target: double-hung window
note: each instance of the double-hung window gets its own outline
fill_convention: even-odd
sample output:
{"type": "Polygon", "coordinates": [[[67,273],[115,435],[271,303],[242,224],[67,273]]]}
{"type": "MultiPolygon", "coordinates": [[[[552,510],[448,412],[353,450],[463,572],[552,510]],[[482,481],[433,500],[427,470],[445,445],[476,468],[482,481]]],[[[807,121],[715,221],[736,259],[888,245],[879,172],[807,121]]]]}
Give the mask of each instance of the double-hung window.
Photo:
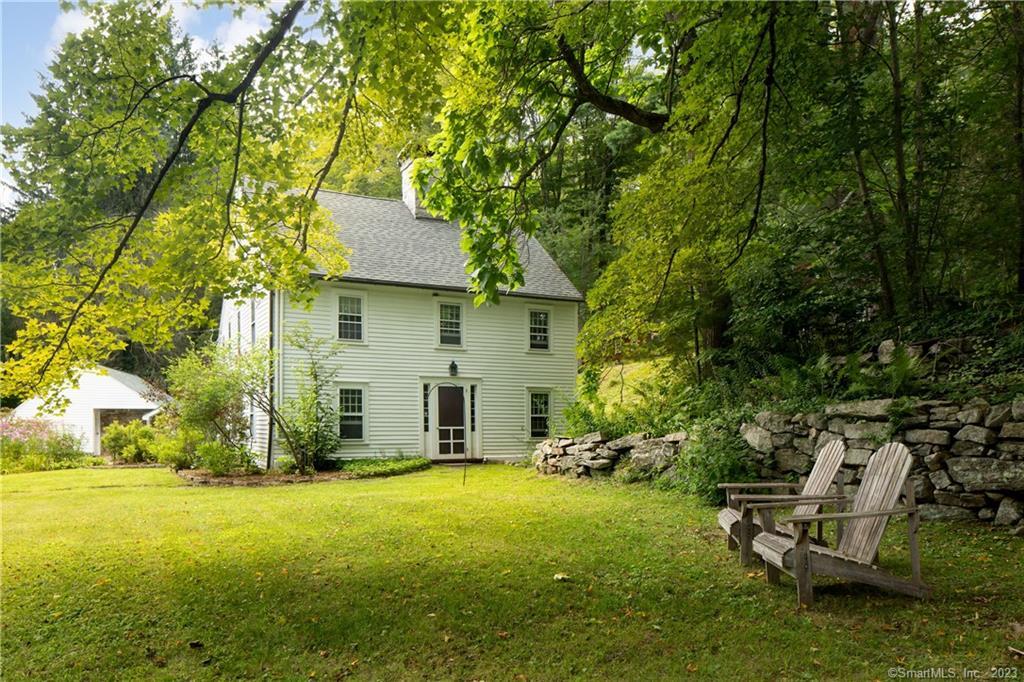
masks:
{"type": "Polygon", "coordinates": [[[550,313],[545,310],[529,310],[529,348],[532,350],[548,350],[550,341],[550,313]]]}
{"type": "Polygon", "coordinates": [[[360,441],[364,439],[365,419],[365,396],[363,388],[339,388],[339,413],[340,427],[339,434],[342,440],[360,441]]]}
{"type": "Polygon", "coordinates": [[[461,346],[463,334],[462,319],[462,308],[461,304],[455,303],[439,303],[439,341],[440,345],[451,346],[461,346]]]}
{"type": "Polygon", "coordinates": [[[534,438],[546,438],[549,434],[550,406],[550,394],[546,392],[529,391],[529,406],[530,410],[529,419],[530,436],[534,438]]]}
{"type": "Polygon", "coordinates": [[[363,298],[359,296],[350,296],[344,295],[339,297],[338,332],[338,339],[360,342],[364,340],[363,305],[363,298]]]}

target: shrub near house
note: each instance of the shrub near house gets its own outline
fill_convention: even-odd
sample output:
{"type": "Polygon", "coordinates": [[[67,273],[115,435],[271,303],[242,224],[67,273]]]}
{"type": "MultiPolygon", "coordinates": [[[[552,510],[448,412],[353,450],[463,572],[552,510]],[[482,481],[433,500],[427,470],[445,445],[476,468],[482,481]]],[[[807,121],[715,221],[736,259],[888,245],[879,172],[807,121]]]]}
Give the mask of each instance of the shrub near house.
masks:
{"type": "Polygon", "coordinates": [[[115,462],[128,463],[152,462],[156,460],[154,449],[156,434],[152,427],[137,421],[110,424],[104,431],[101,440],[102,452],[112,457],[115,462]]]}

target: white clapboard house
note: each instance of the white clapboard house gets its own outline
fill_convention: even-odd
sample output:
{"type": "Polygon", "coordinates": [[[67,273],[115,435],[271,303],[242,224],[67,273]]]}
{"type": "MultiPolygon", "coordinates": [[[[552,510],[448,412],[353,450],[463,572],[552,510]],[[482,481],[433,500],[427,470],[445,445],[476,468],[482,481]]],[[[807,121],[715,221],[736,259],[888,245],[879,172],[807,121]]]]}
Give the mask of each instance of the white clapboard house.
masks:
{"type": "Polygon", "coordinates": [[[44,411],[42,398],[31,398],[18,405],[13,412],[14,417],[29,419],[36,418],[51,422],[61,429],[78,437],[84,451],[98,455],[101,451],[101,440],[104,429],[111,423],[122,423],[135,420],[149,421],[159,410],[166,396],[137,375],[101,366],[82,372],[76,385],[61,389],[60,398],[66,408],[58,412],[44,411]]]}
{"type": "MultiPolygon", "coordinates": [[[[494,460],[521,458],[535,442],[558,430],[562,413],[575,389],[579,292],[534,238],[523,243],[521,254],[525,267],[525,285],[502,297],[500,304],[475,307],[468,292],[459,227],[430,216],[418,201],[407,163],[403,169],[403,200],[395,200],[321,191],[319,201],[332,213],[341,241],[352,250],[349,269],[340,281],[316,281],[317,295],[311,307],[292,304],[286,291],[272,291],[253,299],[224,301],[220,320],[219,343],[243,348],[265,343],[276,352],[271,385],[277,405],[298,394],[303,355],[287,344],[287,332],[303,324],[319,335],[342,341],[345,347],[333,360],[341,366],[332,393],[339,411],[339,432],[343,439],[338,458],[425,454],[435,461],[494,460]]],[[[252,449],[262,465],[282,452],[266,415],[250,409],[252,449]]]]}

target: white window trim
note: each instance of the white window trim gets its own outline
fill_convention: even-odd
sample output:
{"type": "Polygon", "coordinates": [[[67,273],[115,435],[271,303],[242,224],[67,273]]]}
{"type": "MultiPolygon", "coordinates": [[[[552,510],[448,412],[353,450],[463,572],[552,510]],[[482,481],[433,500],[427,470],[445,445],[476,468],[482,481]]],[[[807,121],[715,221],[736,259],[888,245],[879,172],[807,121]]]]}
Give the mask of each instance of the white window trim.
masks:
{"type": "Polygon", "coordinates": [[[335,332],[335,338],[344,344],[349,345],[368,345],[368,321],[367,296],[365,291],[344,289],[337,289],[335,292],[335,314],[334,318],[335,332]],[[345,339],[341,337],[340,332],[341,299],[344,297],[361,299],[361,340],[357,340],[345,339]]]}
{"type": "Polygon", "coordinates": [[[422,375],[418,377],[419,382],[418,395],[422,405],[422,388],[424,384],[430,384],[431,388],[429,403],[429,431],[422,431],[422,423],[419,424],[422,450],[430,458],[438,457],[437,446],[437,385],[461,385],[465,392],[467,448],[471,458],[481,458],[483,433],[485,429],[484,408],[485,381],[478,373],[453,377],[446,375],[422,375]],[[477,429],[474,433],[470,431],[469,398],[471,385],[477,385],[477,429]]]}
{"type": "Polygon", "coordinates": [[[344,382],[335,384],[334,396],[335,398],[335,406],[339,422],[337,426],[338,432],[340,435],[340,420],[342,416],[340,400],[340,391],[343,389],[358,389],[362,391],[362,409],[363,427],[361,439],[340,439],[341,447],[352,445],[366,445],[369,440],[368,436],[370,421],[369,398],[369,385],[365,383],[344,382]]]}
{"type": "Polygon", "coordinates": [[[440,298],[436,300],[434,321],[435,331],[435,345],[438,350],[466,350],[466,335],[467,331],[466,316],[466,308],[463,301],[440,298]],[[460,311],[460,345],[441,343],[441,305],[454,305],[459,307],[460,311]]]}
{"type": "Polygon", "coordinates": [[[555,402],[554,404],[554,391],[549,387],[530,386],[525,388],[525,433],[529,439],[536,439],[550,437],[553,431],[555,402]],[[531,394],[546,394],[548,397],[548,433],[544,436],[533,436],[532,431],[532,407],[531,394]]]}
{"type": "Polygon", "coordinates": [[[257,411],[255,401],[250,399],[248,407],[249,429],[249,445],[250,449],[255,448],[256,434],[256,415],[257,411]]]}
{"type": "Polygon", "coordinates": [[[472,383],[466,387],[467,417],[467,441],[475,436],[480,429],[479,409],[480,397],[478,384],[472,383]]]}
{"type": "Polygon", "coordinates": [[[553,337],[552,333],[554,314],[552,306],[532,304],[526,306],[525,321],[526,332],[525,333],[525,343],[527,352],[531,353],[548,354],[552,353],[553,337]],[[531,325],[530,316],[533,311],[543,312],[547,313],[548,321],[547,331],[548,337],[548,347],[543,349],[532,348],[530,344],[530,331],[531,325]]]}
{"type": "Polygon", "coordinates": [[[255,348],[257,339],[257,332],[256,315],[257,307],[256,298],[254,297],[249,301],[250,331],[250,348],[255,348]]]}

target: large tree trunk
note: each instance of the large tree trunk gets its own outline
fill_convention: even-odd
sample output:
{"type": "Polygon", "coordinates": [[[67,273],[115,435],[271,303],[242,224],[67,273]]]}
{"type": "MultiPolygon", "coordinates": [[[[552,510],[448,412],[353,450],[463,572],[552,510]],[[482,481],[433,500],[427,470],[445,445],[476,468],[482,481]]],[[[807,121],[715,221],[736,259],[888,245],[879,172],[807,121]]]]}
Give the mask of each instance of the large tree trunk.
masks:
{"type": "Polygon", "coordinates": [[[926,165],[925,148],[926,131],[923,122],[926,118],[924,111],[927,98],[925,72],[925,59],[923,47],[924,17],[924,4],[922,0],[914,0],[914,89],[913,98],[914,112],[910,122],[913,133],[912,140],[914,151],[913,202],[911,217],[915,239],[920,249],[915,249],[916,257],[915,261],[918,274],[920,303],[927,307],[929,303],[927,277],[931,246],[931,239],[921,239],[922,207],[924,202],[926,165]]]}
{"type": "Polygon", "coordinates": [[[902,230],[907,288],[912,305],[921,302],[921,281],[918,263],[918,238],[915,220],[911,213],[908,196],[905,146],[903,101],[904,95],[900,63],[900,52],[898,30],[898,6],[895,2],[887,5],[889,30],[890,63],[893,103],[892,121],[893,147],[895,163],[895,206],[897,219],[902,230]]]}
{"type": "Polygon", "coordinates": [[[875,42],[880,13],[877,5],[868,6],[859,13],[855,10],[848,12],[841,2],[838,6],[840,14],[841,32],[847,69],[847,87],[852,96],[849,111],[849,135],[853,147],[851,151],[858,182],[859,192],[871,240],[871,254],[877,268],[881,308],[884,318],[894,319],[896,315],[896,303],[886,254],[882,241],[884,226],[874,207],[867,179],[863,158],[861,123],[862,114],[853,75],[864,58],[868,47],[875,42]],[[853,46],[859,43],[863,47],[856,51],[853,46]],[[842,26],[843,20],[849,20],[849,25],[842,26]]]}
{"type": "Polygon", "coordinates": [[[861,150],[856,149],[853,153],[861,198],[864,207],[865,215],[872,237],[872,255],[878,270],[882,312],[887,319],[895,319],[896,305],[885,251],[881,242],[882,227],[872,202],[866,177],[861,150]]]}
{"type": "Polygon", "coordinates": [[[731,295],[727,288],[719,282],[706,282],[700,286],[700,300],[697,321],[702,349],[706,351],[726,348],[729,344],[727,334],[730,324],[732,308],[732,300],[731,295]]]}
{"type": "Polygon", "coordinates": [[[1014,112],[1014,132],[1013,137],[1016,156],[1018,177],[1017,194],[1018,249],[1017,262],[1017,294],[1024,296],[1024,8],[1018,3],[1012,3],[1013,34],[1016,46],[1016,57],[1014,87],[1015,91],[1014,112]]]}

